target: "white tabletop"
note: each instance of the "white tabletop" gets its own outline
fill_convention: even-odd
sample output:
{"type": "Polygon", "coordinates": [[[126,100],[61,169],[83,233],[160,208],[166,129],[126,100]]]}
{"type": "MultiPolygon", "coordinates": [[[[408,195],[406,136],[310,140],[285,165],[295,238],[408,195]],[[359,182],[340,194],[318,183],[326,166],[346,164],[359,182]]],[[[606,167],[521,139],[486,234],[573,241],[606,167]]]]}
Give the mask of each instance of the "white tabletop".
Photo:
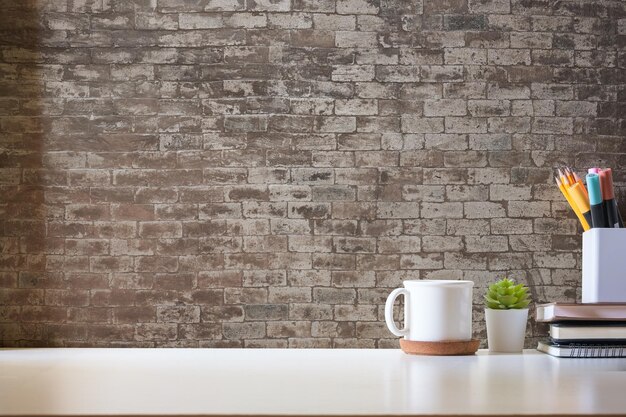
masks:
{"type": "Polygon", "coordinates": [[[581,414],[626,413],[626,359],[558,359],[531,350],[521,355],[491,355],[483,351],[474,356],[456,357],[407,356],[399,350],[311,350],[163,349],[0,349],[0,415],[138,414],[165,415],[169,414],[208,415],[377,415],[410,414],[581,414]]]}

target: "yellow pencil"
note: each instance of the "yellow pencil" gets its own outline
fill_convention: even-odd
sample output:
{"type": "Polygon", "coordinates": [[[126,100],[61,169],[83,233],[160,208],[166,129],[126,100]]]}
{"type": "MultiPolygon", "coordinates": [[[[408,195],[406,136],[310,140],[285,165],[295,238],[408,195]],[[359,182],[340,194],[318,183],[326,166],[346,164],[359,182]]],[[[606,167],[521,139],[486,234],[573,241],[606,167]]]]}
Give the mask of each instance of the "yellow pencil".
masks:
{"type": "Polygon", "coordinates": [[[559,179],[555,177],[555,180],[560,190],[575,213],[579,220],[584,230],[586,231],[590,229],[590,226],[573,200],[569,194],[565,186],[559,179]]]}
{"type": "Polygon", "coordinates": [[[573,185],[576,181],[572,171],[569,167],[565,167],[565,172],[567,176],[569,183],[570,186],[573,185]]]}
{"type": "Polygon", "coordinates": [[[572,184],[571,183],[569,179],[569,176],[560,169],[557,169],[560,181],[565,187],[566,187],[572,184]]]}
{"type": "Polygon", "coordinates": [[[586,198],[589,199],[587,190],[582,181],[580,177],[574,172],[573,175],[576,183],[580,184],[581,188],[581,190],[586,198]]]}
{"type": "Polygon", "coordinates": [[[578,209],[582,215],[589,225],[593,224],[590,208],[590,203],[585,191],[582,191],[586,188],[581,184],[576,183],[568,188],[567,191],[572,200],[576,205],[578,209]]]}

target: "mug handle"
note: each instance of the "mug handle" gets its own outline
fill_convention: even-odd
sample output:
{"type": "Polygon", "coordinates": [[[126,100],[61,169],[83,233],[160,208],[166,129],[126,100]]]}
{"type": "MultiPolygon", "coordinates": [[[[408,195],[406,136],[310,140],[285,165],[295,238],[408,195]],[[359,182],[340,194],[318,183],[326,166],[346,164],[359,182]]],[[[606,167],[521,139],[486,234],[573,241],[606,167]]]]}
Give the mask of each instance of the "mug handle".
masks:
{"type": "Polygon", "coordinates": [[[404,336],[408,335],[409,331],[408,314],[409,292],[404,288],[397,288],[390,293],[386,301],[385,308],[385,319],[387,326],[392,334],[396,336],[404,336]],[[399,329],[396,325],[393,318],[393,311],[394,303],[396,299],[399,295],[404,295],[405,299],[404,316],[405,317],[403,329],[399,329]]]}

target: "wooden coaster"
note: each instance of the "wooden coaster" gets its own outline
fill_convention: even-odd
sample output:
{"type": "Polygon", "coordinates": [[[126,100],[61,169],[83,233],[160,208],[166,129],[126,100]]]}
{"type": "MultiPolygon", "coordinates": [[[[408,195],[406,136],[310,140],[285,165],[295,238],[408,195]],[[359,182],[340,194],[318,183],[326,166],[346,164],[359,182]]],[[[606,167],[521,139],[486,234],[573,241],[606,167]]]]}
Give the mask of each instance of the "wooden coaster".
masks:
{"type": "Polygon", "coordinates": [[[400,339],[400,345],[403,351],[408,354],[444,356],[449,355],[473,355],[478,349],[480,342],[478,339],[473,339],[469,341],[450,341],[432,342],[412,341],[404,339],[400,339]]]}

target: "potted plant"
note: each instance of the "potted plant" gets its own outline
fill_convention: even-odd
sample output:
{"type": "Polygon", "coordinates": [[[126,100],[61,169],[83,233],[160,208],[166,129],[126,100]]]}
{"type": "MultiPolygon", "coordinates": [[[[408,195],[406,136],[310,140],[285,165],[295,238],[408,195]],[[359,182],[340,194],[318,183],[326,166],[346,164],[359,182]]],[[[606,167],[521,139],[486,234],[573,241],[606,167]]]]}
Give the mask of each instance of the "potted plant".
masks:
{"type": "Polygon", "coordinates": [[[484,298],[486,307],[485,312],[489,351],[496,352],[516,353],[523,351],[528,314],[528,306],[531,301],[528,294],[528,288],[522,284],[517,284],[512,280],[505,278],[489,286],[484,298]]]}

